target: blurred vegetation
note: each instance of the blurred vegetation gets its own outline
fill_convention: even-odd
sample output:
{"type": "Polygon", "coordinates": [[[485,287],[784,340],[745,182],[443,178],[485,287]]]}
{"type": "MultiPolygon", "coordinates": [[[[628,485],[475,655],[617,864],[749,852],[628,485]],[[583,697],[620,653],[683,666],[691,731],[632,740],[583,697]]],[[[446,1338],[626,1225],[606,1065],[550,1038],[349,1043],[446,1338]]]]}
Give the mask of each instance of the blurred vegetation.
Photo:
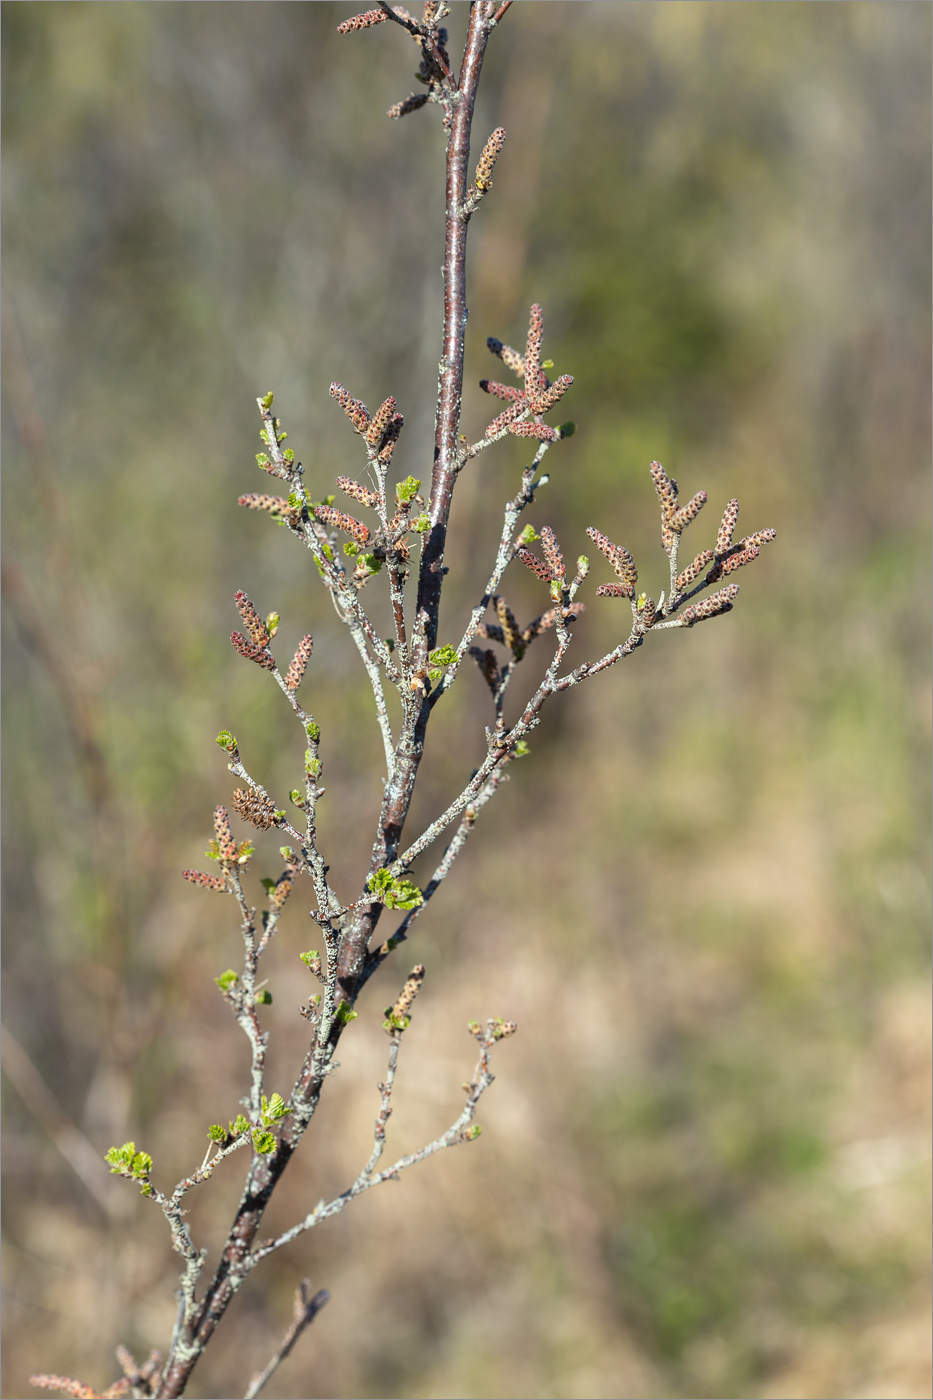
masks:
{"type": "MultiPolygon", "coordinates": [[[[658,456],[686,490],[742,500],[741,528],[778,527],[728,620],[662,638],[551,712],[410,949],[429,972],[403,1052],[393,1143],[407,1151],[451,1121],[471,1055],[468,1016],[514,1015],[521,1034],[500,1052],[481,1143],[428,1164],[300,1243],[242,1294],[194,1377],[192,1395],[238,1394],[285,1329],[297,1278],[330,1288],[334,1299],[275,1379],[277,1396],[921,1396],[929,1393],[928,1203],[930,6],[923,4],[515,4],[490,44],[476,131],[509,130],[492,191],[473,223],[468,383],[490,372],[484,337],[521,338],[532,299],[545,306],[547,354],[577,378],[566,407],[580,429],[558,452],[534,522],[554,524],[570,557],[592,523],[632,548],[649,589],[665,582],[647,461],[658,456]]],[[[214,803],[230,797],[216,730],[232,727],[253,771],[286,792],[302,757],[272,687],[229,648],[235,587],[283,615],[281,654],[309,628],[317,640],[305,686],[325,735],[327,857],[347,881],[363,873],[378,792],[379,743],[356,663],[302,553],[268,521],[237,509],[237,494],[258,489],[255,396],[270,388],[313,486],[359,469],[349,431],[325,390],[334,377],[371,404],[394,392],[407,416],[398,469],[428,478],[439,336],[443,141],[433,109],[391,124],[381,114],[410,88],[414,49],[386,29],[338,39],[349,5],[27,3],[3,6],[5,1026],[24,1054],[6,1057],[4,1395],[24,1395],[29,1370],[67,1371],[106,1385],[116,1341],[142,1352],[168,1339],[177,1266],[156,1212],[64,1141],[55,1107],[100,1152],[133,1136],[168,1182],[201,1157],[207,1123],[235,1114],[247,1060],[213,985],[239,942],[232,911],[177,876],[201,860],[214,803]]],[[[366,1155],[385,1049],[379,1014],[410,966],[409,954],[365,999],[310,1147],[269,1216],[272,1230],[354,1177],[366,1155]]],[[[511,443],[462,476],[454,509],[449,637],[474,597],[524,450],[511,443]]],[[[300,1045],[308,929],[296,907],[272,954],[272,1087],[286,1091],[300,1045]]],[[[421,812],[454,790],[481,750],[483,682],[471,676],[436,734],[421,812]]],[[[217,1240],[240,1190],[236,1162],[193,1205],[193,1230],[217,1240]]],[[[581,659],[614,638],[615,613],[591,604],[578,632],[581,659]]],[[[521,618],[540,610],[531,575],[507,587],[521,618]]],[[[469,389],[466,431],[481,433],[489,403],[469,389]]]]}

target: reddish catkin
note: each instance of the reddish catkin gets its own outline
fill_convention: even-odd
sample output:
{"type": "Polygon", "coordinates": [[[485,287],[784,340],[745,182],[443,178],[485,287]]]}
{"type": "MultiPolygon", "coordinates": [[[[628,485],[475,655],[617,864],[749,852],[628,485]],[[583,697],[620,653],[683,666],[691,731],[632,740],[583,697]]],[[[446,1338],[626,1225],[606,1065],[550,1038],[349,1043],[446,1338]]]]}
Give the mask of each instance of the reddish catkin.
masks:
{"type": "Polygon", "coordinates": [[[697,516],[707,501],[707,493],[701,490],[694,495],[689,502],[675,511],[669,523],[672,530],[676,533],[681,533],[697,516]]]}
{"type": "Polygon", "coordinates": [[[563,579],[565,575],[565,565],[554,532],[550,527],[544,526],[541,531],[542,548],[550,571],[550,578],[555,581],[563,579]]]}
{"type": "Polygon", "coordinates": [[[723,577],[752,562],[758,557],[760,551],[758,545],[750,545],[745,549],[730,555],[716,565],[717,577],[723,577]]]}
{"type": "Polygon", "coordinates": [[[609,561],[617,577],[631,588],[637,583],[638,575],[633,557],[625,547],[615,544],[601,532],[593,527],[588,527],[586,532],[609,561]]]}
{"type": "Polygon", "coordinates": [[[369,428],[366,434],[367,441],[370,446],[378,446],[383,435],[396,410],[396,399],[390,395],[381,405],[373,417],[369,428]]]}
{"type": "Polygon", "coordinates": [[[379,497],[377,493],[358,482],[345,476],[337,476],[336,481],[337,487],[348,496],[371,508],[375,508],[379,503],[379,497]]]}
{"type": "Polygon", "coordinates": [[[540,306],[534,303],[530,310],[528,338],[524,360],[524,385],[526,396],[531,400],[537,395],[539,388],[540,360],[543,335],[543,318],[540,306]]]}
{"type": "Polygon", "coordinates": [[[484,147],[477,165],[474,184],[477,191],[482,192],[488,189],[491,184],[491,178],[496,161],[502,149],[506,135],[505,128],[497,127],[488,139],[484,147]]]}
{"type": "Polygon", "coordinates": [[[378,454],[379,463],[387,464],[391,458],[405,419],[401,413],[394,413],[382,436],[382,446],[378,454]]]}
{"type": "Polygon", "coordinates": [[[290,513],[291,509],[288,502],[285,498],[264,493],[248,493],[238,497],[238,504],[246,508],[262,510],[275,514],[283,514],[290,513]]]}
{"type": "Polygon", "coordinates": [[[479,387],[496,398],[515,403],[519,402],[527,406],[527,400],[523,390],[515,386],[505,385],[497,381],[485,379],[479,381],[479,387]]]}
{"type": "Polygon", "coordinates": [[[485,436],[490,439],[507,428],[514,424],[515,419],[521,416],[528,409],[523,393],[521,399],[511,405],[489,424],[485,431],[485,436]]]}
{"type": "Polygon", "coordinates": [[[364,435],[370,423],[370,416],[367,408],[363,403],[355,399],[343,385],[336,381],[329,386],[329,393],[341,406],[357,432],[364,435]]]}
{"type": "Polygon", "coordinates": [[[558,403],[573,383],[573,375],[562,375],[548,388],[537,391],[536,396],[531,405],[534,412],[542,415],[558,403]]]}
{"type": "Polygon", "coordinates": [[[685,610],[680,619],[681,626],[690,628],[698,622],[730,611],[739,592],[739,585],[731,584],[711,596],[692,605],[685,610]]]}
{"type": "Polygon", "coordinates": [[[732,546],[734,533],[739,514],[739,505],[738,500],[734,498],[727,503],[718,532],[716,546],[716,554],[721,555],[727,552],[732,546]]]}
{"type": "Polygon", "coordinates": [[[429,101],[429,94],[424,93],[410,95],[410,96],[392,105],[387,111],[386,115],[391,119],[396,120],[421,108],[429,101]]]}
{"type": "Polygon", "coordinates": [[[383,9],[374,9],[369,11],[355,15],[338,25],[336,32],[340,34],[346,34],[368,28],[383,22],[389,17],[383,9]]]}
{"type": "Polygon", "coordinates": [[[214,812],[214,828],[220,855],[225,860],[235,859],[237,855],[237,845],[234,839],[227,811],[222,805],[218,805],[214,812]]]}
{"type": "Polygon", "coordinates": [[[597,597],[626,597],[630,599],[634,596],[634,590],[632,586],[621,582],[597,585],[596,594],[597,597]]]}
{"type": "Polygon", "coordinates": [[[662,520],[666,526],[671,527],[671,521],[677,506],[677,487],[659,462],[653,461],[648,468],[661,506],[662,520]]]}
{"type": "Polygon", "coordinates": [[[676,582],[676,587],[678,591],[685,589],[698,578],[700,574],[714,559],[714,550],[706,549],[696,555],[694,559],[678,576],[676,582]]]}
{"type": "Polygon", "coordinates": [[[508,426],[508,432],[516,436],[536,439],[550,442],[559,440],[560,436],[559,431],[547,425],[533,422],[510,422],[508,426]]]}
{"type": "Polygon", "coordinates": [[[325,504],[318,504],[314,506],[314,515],[324,523],[331,524],[347,533],[361,545],[365,544],[369,540],[370,532],[366,525],[345,513],[325,504]]]}
{"type": "Polygon", "coordinates": [[[265,669],[273,670],[276,664],[271,653],[263,647],[256,646],[240,633],[234,631],[231,635],[231,643],[240,655],[254,662],[265,669]]]}
{"type": "Polygon", "coordinates": [[[293,693],[298,687],[303,677],[313,649],[313,638],[310,634],[306,634],[299,643],[294,656],[289,666],[285,680],[286,688],[293,693]]]}
{"type": "Polygon", "coordinates": [[[199,886],[219,892],[225,891],[227,887],[223,878],[192,869],[186,869],[181,872],[182,876],[187,880],[199,886]]]}
{"type": "Polygon", "coordinates": [[[523,378],[525,373],[525,362],[523,356],[511,347],[495,337],[487,337],[487,346],[491,352],[501,358],[508,368],[519,378],[523,378]]]}
{"type": "Polygon", "coordinates": [[[236,605],[245,626],[254,645],[263,649],[268,643],[270,638],[266,625],[246,593],[242,590],[237,590],[234,596],[236,605]]]}
{"type": "Polygon", "coordinates": [[[519,548],[517,556],[536,576],[546,582],[550,582],[552,577],[550,569],[547,564],[525,548],[519,548]]]}

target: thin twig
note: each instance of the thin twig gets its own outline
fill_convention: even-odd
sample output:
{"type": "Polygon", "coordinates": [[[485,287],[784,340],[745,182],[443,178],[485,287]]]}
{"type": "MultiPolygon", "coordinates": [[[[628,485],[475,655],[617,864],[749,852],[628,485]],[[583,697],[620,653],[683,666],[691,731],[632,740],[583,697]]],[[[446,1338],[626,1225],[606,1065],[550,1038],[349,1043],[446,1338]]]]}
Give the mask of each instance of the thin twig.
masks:
{"type": "Polygon", "coordinates": [[[302,1333],[331,1298],[328,1290],[322,1289],[310,1297],[310,1280],[303,1279],[296,1290],[294,1319],[275,1354],[262,1372],[255,1374],[244,1396],[244,1400],[255,1400],[282,1361],[286,1359],[302,1333]]]}

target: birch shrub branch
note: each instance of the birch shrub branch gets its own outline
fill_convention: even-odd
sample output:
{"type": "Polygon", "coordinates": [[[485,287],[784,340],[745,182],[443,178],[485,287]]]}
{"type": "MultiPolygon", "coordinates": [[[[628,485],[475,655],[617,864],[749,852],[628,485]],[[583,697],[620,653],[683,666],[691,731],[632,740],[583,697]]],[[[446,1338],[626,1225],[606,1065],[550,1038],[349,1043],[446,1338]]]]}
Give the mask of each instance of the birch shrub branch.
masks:
{"type": "MultiPolygon", "coordinates": [[[[236,784],[228,804],[244,824],[282,840],[276,872],[259,878],[265,907],[258,912],[245,886],[255,855],[253,840],[236,836],[227,806],[215,808],[209,870],[184,870],[188,881],[233,900],[242,937],[241,962],[216,976],[217,987],[249,1045],[252,1068],[239,1112],[225,1123],[204,1124],[207,1148],[201,1163],[169,1190],[154,1184],[152,1158],[130,1141],[106,1154],[110,1170],[134,1182],[162,1212],[183,1265],[176,1325],[164,1357],[155,1351],[142,1366],[120,1348],[121,1378],[102,1395],[180,1396],[230,1301],[261,1262],[374,1188],[444,1149],[476,1139],[478,1103],[492,1083],[491,1052],[516,1026],[496,1017],[468,1025],[480,1052],[462,1108],[432,1142],[383,1166],[401,1045],[426,969],[418,963],[399,987],[399,970],[382,1023],[388,1039],[387,1068],[378,1095],[371,1154],[349,1186],[270,1239],[257,1238],[264,1210],[316,1111],[324,1085],[339,1067],[334,1052],[354,1018],[361,989],[403,943],[444,882],[512,763],[522,756],[547,700],[622,662],[660,632],[691,627],[732,611],[740,589],[733,578],[776,533],[763,528],[736,539],[738,501],[726,503],[713,542],[684,562],[681,542],[708,502],[702,489],[682,503],[677,483],[658,461],[648,468],[660,510],[660,544],[666,559],[664,587],[656,598],[640,587],[638,568],[613,517],[587,529],[604,580],[591,587],[591,559],[582,553],[565,563],[566,539],[538,516],[539,496],[549,481],[545,460],[575,428],[552,420],[575,381],[568,372],[550,378],[541,307],[533,305],[521,351],[491,336],[487,343],[504,377],[479,382],[496,409],[483,435],[471,444],[461,432],[466,236],[469,222],[490,190],[505,131],[493,130],[468,181],[471,115],[486,42],[510,4],[473,3],[459,77],[454,78],[443,22],[449,7],[428,0],[420,20],[385,3],[340,25],[345,34],[392,22],[418,44],[422,90],[389,109],[395,119],[429,104],[440,106],[447,140],[443,345],[438,385],[434,463],[428,480],[395,467],[405,419],[391,393],[373,411],[336,381],[329,390],[356,440],[354,474],[309,481],[267,393],[259,401],[262,471],[280,484],[279,493],[246,492],[238,503],[284,530],[310,553],[313,569],[353,641],[371,688],[385,766],[366,879],[357,889],[335,889],[316,826],[327,757],[327,738],[314,714],[313,695],[328,677],[308,631],[291,657],[277,656],[278,613],[264,613],[242,589],[233,598],[240,622],[230,641],[243,659],[267,672],[293,722],[296,785],[288,792],[270,791],[229,729],[217,736],[236,784]],[[511,436],[525,442],[528,456],[512,497],[504,502],[498,547],[460,637],[439,638],[447,521],[459,473],[483,470],[482,454],[511,436]],[[405,831],[429,722],[467,664],[478,666],[490,693],[484,748],[455,799],[414,837],[405,831]],[[307,969],[310,993],[298,1013],[307,1024],[307,1048],[289,1091],[266,1080],[270,991],[260,979],[261,961],[276,934],[283,909],[295,894],[309,909],[315,947],[294,950],[307,969]],[[239,1153],[249,1160],[242,1197],[212,1277],[201,1287],[209,1251],[193,1239],[184,1208],[189,1193],[209,1181],[220,1164],[239,1153]],[[585,594],[618,613],[618,641],[605,655],[571,664],[569,657],[585,594]],[[540,584],[540,610],[530,621],[517,620],[506,594],[506,574],[527,568],[540,584]],[[387,596],[393,628],[388,638],[379,634],[367,601],[380,588],[387,596]],[[414,862],[432,846],[438,850],[436,868],[422,890],[412,880],[414,862]],[[505,698],[513,682],[522,690],[509,723],[505,698]],[[401,718],[393,725],[386,698],[395,690],[401,718]]],[[[293,1320],[271,1362],[249,1382],[245,1395],[256,1396],[328,1299],[305,1280],[297,1293],[293,1320]]],[[[32,1383],[70,1395],[99,1393],[68,1377],[40,1374],[32,1383]]]]}

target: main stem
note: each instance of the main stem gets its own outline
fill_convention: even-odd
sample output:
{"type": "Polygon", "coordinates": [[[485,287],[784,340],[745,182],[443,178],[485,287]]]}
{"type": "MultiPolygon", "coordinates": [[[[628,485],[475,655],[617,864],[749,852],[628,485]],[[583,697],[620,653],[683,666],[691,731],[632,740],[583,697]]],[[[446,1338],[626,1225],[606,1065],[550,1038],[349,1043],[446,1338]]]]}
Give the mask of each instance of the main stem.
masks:
{"type": "MultiPolygon", "coordinates": [[[[450,95],[446,179],[443,352],[439,368],[435,445],[429,513],[431,523],[422,555],[413,643],[413,669],[423,671],[437,639],[447,526],[456,476],[466,320],[466,243],[468,220],[465,209],[472,117],[485,49],[496,7],[494,0],[473,0],[458,86],[450,95]]],[[[293,1113],[284,1122],[276,1152],[270,1158],[255,1156],[221,1259],[194,1318],[180,1326],[157,1393],[161,1400],[182,1396],[197,1362],[249,1269],[249,1256],[263,1213],[316,1109],[326,1075],[309,1054],[292,1094],[293,1113]]],[[[430,709],[426,693],[419,704],[407,705],[391,776],[386,789],[370,868],[375,871],[393,859],[398,850],[424,748],[424,736],[430,709]]],[[[364,906],[343,933],[338,966],[339,987],[345,999],[353,1003],[371,937],[383,906],[376,904],[364,906]]],[[[331,1034],[330,1057],[344,1027],[335,1021],[331,1034]]]]}

